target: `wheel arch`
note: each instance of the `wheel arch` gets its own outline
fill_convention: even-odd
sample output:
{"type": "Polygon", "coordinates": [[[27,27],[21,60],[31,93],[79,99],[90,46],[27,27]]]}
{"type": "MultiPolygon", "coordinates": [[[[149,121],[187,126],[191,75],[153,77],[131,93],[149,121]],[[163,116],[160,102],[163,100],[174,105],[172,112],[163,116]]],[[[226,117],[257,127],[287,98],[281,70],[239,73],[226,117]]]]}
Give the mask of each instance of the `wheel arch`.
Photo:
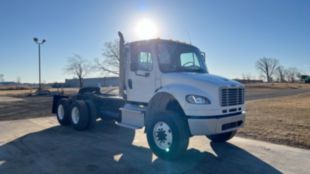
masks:
{"type": "Polygon", "coordinates": [[[177,99],[174,95],[166,91],[162,91],[158,92],[153,96],[148,104],[148,107],[145,116],[145,124],[147,127],[147,124],[151,121],[152,117],[155,117],[154,113],[158,113],[164,111],[170,111],[178,113],[184,120],[185,123],[189,134],[187,135],[190,135],[189,128],[185,113],[181,105],[177,99]]]}
{"type": "MultiPolygon", "coordinates": [[[[202,90],[191,85],[183,84],[171,84],[161,88],[156,92],[159,93],[166,93],[172,96],[178,103],[185,115],[191,115],[189,111],[198,107],[200,107],[199,105],[195,105],[187,103],[185,99],[187,95],[193,95],[204,96],[210,99],[212,102],[215,101],[214,98],[205,91],[202,91],[202,90]]],[[[206,106],[209,107],[211,106],[206,106]]]]}

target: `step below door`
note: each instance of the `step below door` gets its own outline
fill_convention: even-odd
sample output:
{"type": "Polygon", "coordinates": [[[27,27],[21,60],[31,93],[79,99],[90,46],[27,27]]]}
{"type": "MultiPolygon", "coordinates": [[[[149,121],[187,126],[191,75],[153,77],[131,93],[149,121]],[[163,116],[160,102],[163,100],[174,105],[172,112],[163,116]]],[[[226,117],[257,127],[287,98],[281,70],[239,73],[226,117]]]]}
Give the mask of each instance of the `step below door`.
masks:
{"type": "Polygon", "coordinates": [[[124,105],[126,106],[120,109],[121,111],[122,117],[121,115],[121,120],[120,124],[122,124],[124,126],[128,125],[128,127],[139,128],[145,127],[144,126],[144,113],[145,113],[144,109],[143,109],[136,107],[129,106],[124,105]]]}

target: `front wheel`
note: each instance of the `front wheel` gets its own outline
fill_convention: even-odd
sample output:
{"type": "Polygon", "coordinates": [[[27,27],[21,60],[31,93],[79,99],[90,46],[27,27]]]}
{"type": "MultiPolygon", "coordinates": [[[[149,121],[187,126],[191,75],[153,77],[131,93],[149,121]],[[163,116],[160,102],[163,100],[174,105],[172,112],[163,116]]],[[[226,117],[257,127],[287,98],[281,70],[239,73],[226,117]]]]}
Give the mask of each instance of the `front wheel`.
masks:
{"type": "Polygon", "coordinates": [[[233,137],[236,133],[238,131],[230,131],[232,132],[220,133],[222,134],[207,135],[208,139],[209,139],[213,142],[218,143],[225,142],[232,138],[233,138],[233,137]]]}
{"type": "Polygon", "coordinates": [[[163,159],[168,160],[173,160],[175,159],[185,152],[188,146],[189,141],[189,137],[186,124],[183,118],[179,114],[172,112],[162,112],[155,114],[148,124],[147,123],[146,130],[148,143],[150,147],[154,154],[163,159]]]}

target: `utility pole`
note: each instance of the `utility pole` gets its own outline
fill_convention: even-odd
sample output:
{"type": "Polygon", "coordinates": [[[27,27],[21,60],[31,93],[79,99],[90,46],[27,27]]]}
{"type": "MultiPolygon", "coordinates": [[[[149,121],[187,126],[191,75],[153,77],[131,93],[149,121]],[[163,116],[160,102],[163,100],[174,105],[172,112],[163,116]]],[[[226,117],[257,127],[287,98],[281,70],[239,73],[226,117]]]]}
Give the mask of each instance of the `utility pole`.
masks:
{"type": "Polygon", "coordinates": [[[38,56],[39,72],[39,85],[38,92],[40,92],[42,88],[41,83],[41,45],[47,41],[44,39],[40,41],[39,40],[39,39],[35,37],[34,39],[33,37],[34,42],[38,45],[38,56]]]}

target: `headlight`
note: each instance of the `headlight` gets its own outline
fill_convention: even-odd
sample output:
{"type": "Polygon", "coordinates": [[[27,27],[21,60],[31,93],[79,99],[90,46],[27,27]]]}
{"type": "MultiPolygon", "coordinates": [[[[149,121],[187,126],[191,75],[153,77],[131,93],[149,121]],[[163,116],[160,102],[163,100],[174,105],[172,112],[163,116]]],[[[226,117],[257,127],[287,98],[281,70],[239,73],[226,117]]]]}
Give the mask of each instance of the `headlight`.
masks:
{"type": "Polygon", "coordinates": [[[191,104],[211,104],[211,101],[207,98],[202,96],[194,95],[187,95],[186,97],[186,101],[191,104]]]}

